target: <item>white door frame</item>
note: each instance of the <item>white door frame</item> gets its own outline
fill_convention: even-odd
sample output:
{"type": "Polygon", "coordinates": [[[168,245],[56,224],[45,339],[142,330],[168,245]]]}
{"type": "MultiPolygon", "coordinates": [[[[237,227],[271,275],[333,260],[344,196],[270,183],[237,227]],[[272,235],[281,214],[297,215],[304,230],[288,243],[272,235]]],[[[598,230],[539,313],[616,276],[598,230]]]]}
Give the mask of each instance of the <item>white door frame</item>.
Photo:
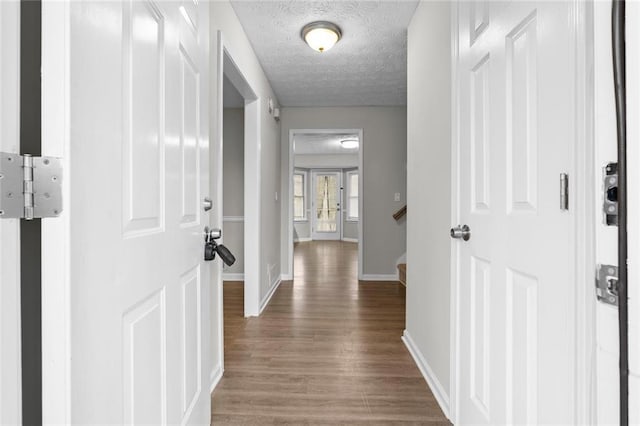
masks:
{"type": "MultiPolygon", "coordinates": [[[[216,85],[219,96],[216,100],[216,121],[215,144],[212,150],[213,177],[217,194],[214,207],[214,222],[222,227],[223,222],[223,101],[222,95],[225,74],[245,100],[244,115],[244,264],[244,317],[259,316],[260,306],[261,224],[261,206],[260,177],[261,171],[260,104],[257,93],[246,77],[247,73],[243,71],[235,59],[231,47],[225,43],[223,33],[218,30],[217,59],[218,64],[216,85]]],[[[214,279],[218,284],[220,305],[219,310],[221,360],[223,357],[223,333],[222,268],[219,268],[214,279]]]]}
{"type": "MultiPolygon", "coordinates": [[[[21,424],[22,420],[21,305],[20,298],[21,288],[20,219],[0,219],[0,374],[0,424],[21,424]]],[[[20,109],[20,53],[21,49],[20,30],[20,2],[3,2],[0,6],[0,62],[3,62],[0,71],[0,145],[2,151],[19,154],[20,142],[20,127],[19,123],[20,109]]]]}
{"type": "Polygon", "coordinates": [[[42,2],[42,136],[47,138],[47,143],[42,143],[42,155],[61,157],[64,174],[62,181],[62,195],[65,208],[58,218],[42,220],[42,354],[43,424],[71,424],[71,328],[70,245],[68,239],[71,222],[68,206],[72,203],[70,195],[70,154],[68,141],[70,137],[70,77],[69,73],[70,59],[70,2],[42,2]]]}
{"type": "Polygon", "coordinates": [[[342,240],[343,234],[343,224],[344,220],[343,209],[343,202],[344,198],[343,193],[343,181],[342,176],[344,172],[342,169],[320,168],[309,169],[311,177],[310,193],[311,209],[310,207],[311,214],[310,221],[311,229],[310,231],[311,239],[314,240],[314,231],[316,219],[314,209],[316,193],[315,178],[318,174],[330,173],[338,175],[338,197],[340,205],[336,221],[338,228],[336,232],[339,234],[337,240],[342,240]]]}
{"type": "Polygon", "coordinates": [[[365,215],[363,210],[363,186],[364,178],[363,155],[364,148],[363,129],[337,129],[289,129],[288,154],[288,171],[286,184],[289,191],[282,191],[283,195],[287,193],[287,199],[282,199],[286,206],[287,233],[286,274],[283,274],[283,279],[293,280],[294,269],[293,265],[294,239],[293,187],[292,183],[293,179],[295,154],[294,153],[294,136],[299,133],[358,134],[360,146],[358,152],[358,173],[359,171],[358,185],[359,197],[358,202],[359,206],[358,235],[358,279],[362,281],[363,271],[363,249],[364,245],[363,224],[365,215]]]}
{"type": "MultiPolygon", "coordinates": [[[[595,144],[593,130],[594,117],[593,113],[594,103],[593,70],[593,24],[593,1],[573,0],[574,17],[572,29],[576,55],[575,72],[575,139],[569,143],[574,154],[573,165],[576,176],[570,176],[570,208],[575,211],[576,221],[572,236],[572,244],[576,249],[573,260],[574,265],[576,306],[576,339],[573,343],[576,363],[574,374],[576,386],[575,409],[577,424],[593,424],[595,411],[594,371],[595,363],[592,355],[595,347],[595,301],[593,286],[595,259],[595,217],[593,207],[597,202],[592,188],[599,175],[594,160],[595,144]]],[[[451,148],[452,190],[451,221],[452,226],[459,223],[460,211],[459,207],[460,171],[459,161],[460,141],[458,126],[460,118],[459,95],[457,88],[460,75],[457,65],[458,47],[458,2],[452,4],[451,15],[452,55],[451,59],[452,75],[452,141],[451,148]]],[[[456,262],[460,245],[452,241],[450,248],[451,253],[450,338],[450,395],[449,406],[450,420],[455,424],[459,417],[458,404],[460,356],[457,350],[459,346],[459,274],[456,262]]]]}

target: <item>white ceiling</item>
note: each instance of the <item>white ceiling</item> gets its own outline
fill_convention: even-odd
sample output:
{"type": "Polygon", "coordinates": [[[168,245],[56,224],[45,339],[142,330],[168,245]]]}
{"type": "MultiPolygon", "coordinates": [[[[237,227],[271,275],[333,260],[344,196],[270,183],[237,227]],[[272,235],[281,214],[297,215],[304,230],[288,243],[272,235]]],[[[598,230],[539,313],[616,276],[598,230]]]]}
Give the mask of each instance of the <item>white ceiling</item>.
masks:
{"type": "Polygon", "coordinates": [[[359,139],[358,134],[338,134],[316,133],[296,133],[294,136],[294,153],[298,155],[346,154],[357,154],[360,149],[347,149],[342,146],[340,142],[346,139],[359,139]]]}
{"type": "Polygon", "coordinates": [[[303,0],[264,1],[231,0],[232,5],[282,106],[375,106],[406,105],[406,37],[408,24],[418,4],[417,0],[359,1],[309,1],[303,0]],[[332,21],[342,29],[343,37],[332,49],[324,53],[319,53],[309,48],[301,38],[300,31],[305,24],[320,20],[332,21]]]}

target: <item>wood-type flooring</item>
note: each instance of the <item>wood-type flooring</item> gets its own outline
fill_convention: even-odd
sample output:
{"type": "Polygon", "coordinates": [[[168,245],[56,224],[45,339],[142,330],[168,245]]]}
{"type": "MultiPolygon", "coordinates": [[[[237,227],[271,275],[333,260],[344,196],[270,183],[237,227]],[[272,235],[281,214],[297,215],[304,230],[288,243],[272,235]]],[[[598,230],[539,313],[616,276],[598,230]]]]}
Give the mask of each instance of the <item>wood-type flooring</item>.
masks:
{"type": "Polygon", "coordinates": [[[243,318],[243,287],[241,282],[224,283],[225,374],[212,395],[212,424],[217,425],[312,425],[401,424],[450,425],[400,338],[405,327],[405,287],[396,282],[357,282],[357,244],[335,241],[316,241],[296,244],[294,256],[294,280],[282,282],[261,317],[247,319],[243,318]]]}

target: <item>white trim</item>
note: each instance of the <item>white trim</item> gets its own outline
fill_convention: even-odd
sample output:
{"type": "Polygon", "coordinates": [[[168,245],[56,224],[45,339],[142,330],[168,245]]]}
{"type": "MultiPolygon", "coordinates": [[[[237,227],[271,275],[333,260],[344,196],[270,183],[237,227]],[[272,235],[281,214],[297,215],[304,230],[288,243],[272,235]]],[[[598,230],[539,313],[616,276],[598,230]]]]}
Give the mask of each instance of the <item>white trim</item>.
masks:
{"type": "MultiPolygon", "coordinates": [[[[259,316],[260,288],[261,276],[260,272],[261,258],[260,245],[261,235],[261,137],[261,102],[251,83],[247,80],[246,75],[235,60],[231,47],[225,44],[223,34],[219,30],[218,73],[218,94],[222,93],[225,74],[245,100],[244,141],[244,204],[245,208],[244,223],[244,251],[245,275],[244,317],[259,316]],[[247,242],[251,235],[251,244],[247,242]],[[224,68],[225,63],[229,66],[224,68]]],[[[217,116],[218,130],[216,137],[221,148],[215,164],[211,167],[217,171],[219,181],[218,192],[218,210],[222,210],[223,203],[222,168],[223,155],[221,151],[223,144],[223,96],[218,96],[217,116]]]]}
{"type": "MultiPolygon", "coordinates": [[[[458,91],[459,73],[457,63],[459,52],[459,28],[458,13],[459,2],[451,5],[451,69],[451,164],[451,224],[459,223],[460,213],[459,186],[460,180],[459,176],[460,170],[458,153],[460,142],[458,129],[459,113],[459,96],[458,91]]],[[[449,338],[450,354],[450,386],[449,393],[450,397],[448,405],[449,411],[449,418],[455,425],[459,416],[459,380],[457,373],[460,369],[460,355],[457,350],[460,336],[458,328],[459,319],[458,298],[460,285],[457,259],[460,245],[451,241],[450,246],[450,334],[449,338]]]]}
{"type": "Polygon", "coordinates": [[[574,212],[574,229],[572,233],[572,241],[575,248],[574,256],[575,278],[574,284],[575,301],[575,371],[575,417],[573,421],[577,424],[596,424],[597,412],[595,384],[596,362],[593,355],[596,351],[595,331],[596,327],[596,303],[592,288],[581,284],[589,282],[593,279],[595,261],[596,217],[593,207],[596,203],[592,184],[600,177],[595,159],[594,111],[595,93],[594,70],[594,6],[593,1],[574,0],[572,5],[575,54],[574,68],[575,72],[575,136],[570,143],[574,155],[572,167],[576,176],[570,183],[570,189],[575,195],[570,198],[570,207],[574,212]]]}
{"type": "Polygon", "coordinates": [[[245,221],[245,217],[243,216],[224,216],[223,218],[223,222],[243,222],[245,221]]]}
{"type": "Polygon", "coordinates": [[[289,281],[293,280],[293,276],[289,274],[282,274],[281,277],[281,281],[289,281]]]}
{"type": "Polygon", "coordinates": [[[231,273],[223,272],[222,275],[223,282],[226,281],[244,281],[244,273],[231,273]]]}
{"type": "Polygon", "coordinates": [[[210,379],[210,386],[209,388],[210,392],[208,393],[212,394],[219,383],[223,376],[223,369],[221,364],[219,364],[212,372],[210,379]]]}
{"type": "Polygon", "coordinates": [[[313,241],[311,237],[303,237],[299,238],[294,238],[294,242],[308,242],[313,241]]]}
{"type": "Polygon", "coordinates": [[[342,240],[342,241],[347,242],[358,243],[359,240],[356,238],[343,237],[342,240]]]}
{"type": "Polygon", "coordinates": [[[385,282],[394,281],[398,281],[398,274],[396,273],[394,274],[366,274],[359,278],[360,281],[378,281],[385,282]]]}
{"type": "Polygon", "coordinates": [[[433,371],[411,337],[408,331],[404,330],[403,336],[401,338],[415,362],[441,409],[447,418],[451,420],[449,412],[449,398],[444,388],[433,372],[433,371]]]}
{"type": "Polygon", "coordinates": [[[260,304],[260,308],[259,313],[261,314],[268,305],[271,299],[275,293],[282,281],[282,277],[280,275],[272,285],[269,291],[262,300],[260,304]]]}
{"type": "Polygon", "coordinates": [[[42,396],[43,424],[71,424],[71,330],[70,245],[68,240],[71,226],[69,207],[72,201],[70,195],[70,126],[70,1],[58,2],[42,2],[42,133],[42,155],[61,157],[65,176],[62,181],[64,206],[61,216],[54,220],[42,220],[42,396]]]}

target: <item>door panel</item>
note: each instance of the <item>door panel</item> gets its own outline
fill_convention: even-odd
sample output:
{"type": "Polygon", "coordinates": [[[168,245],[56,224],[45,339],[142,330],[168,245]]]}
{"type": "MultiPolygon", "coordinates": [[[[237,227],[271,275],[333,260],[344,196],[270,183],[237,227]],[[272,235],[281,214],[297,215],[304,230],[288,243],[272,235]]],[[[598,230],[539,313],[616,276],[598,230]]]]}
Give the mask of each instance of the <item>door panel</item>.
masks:
{"type": "MultiPolygon", "coordinates": [[[[0,378],[0,424],[18,424],[22,423],[21,388],[20,287],[20,228],[18,219],[0,219],[0,378]]],[[[0,152],[18,153],[20,149],[19,135],[20,89],[19,79],[20,65],[20,2],[0,2],[0,152]]]]}
{"type": "Polygon", "coordinates": [[[462,424],[502,424],[573,423],[573,354],[570,342],[574,341],[570,243],[573,214],[559,209],[559,174],[572,171],[568,154],[573,134],[573,93],[571,28],[566,23],[572,15],[570,2],[461,2],[458,7],[459,39],[458,73],[460,158],[459,181],[459,224],[469,224],[472,238],[466,242],[460,240],[457,262],[459,277],[459,320],[458,421],[462,424]]]}
{"type": "Polygon", "coordinates": [[[208,382],[210,343],[209,264],[203,261],[203,227],[209,224],[209,215],[202,210],[203,197],[209,194],[208,156],[209,150],[208,101],[209,26],[207,2],[146,0],[118,2],[70,2],[69,60],[72,79],[70,99],[70,189],[68,214],[74,219],[69,231],[70,251],[71,342],[70,415],[73,423],[202,424],[210,422],[208,382]]]}

